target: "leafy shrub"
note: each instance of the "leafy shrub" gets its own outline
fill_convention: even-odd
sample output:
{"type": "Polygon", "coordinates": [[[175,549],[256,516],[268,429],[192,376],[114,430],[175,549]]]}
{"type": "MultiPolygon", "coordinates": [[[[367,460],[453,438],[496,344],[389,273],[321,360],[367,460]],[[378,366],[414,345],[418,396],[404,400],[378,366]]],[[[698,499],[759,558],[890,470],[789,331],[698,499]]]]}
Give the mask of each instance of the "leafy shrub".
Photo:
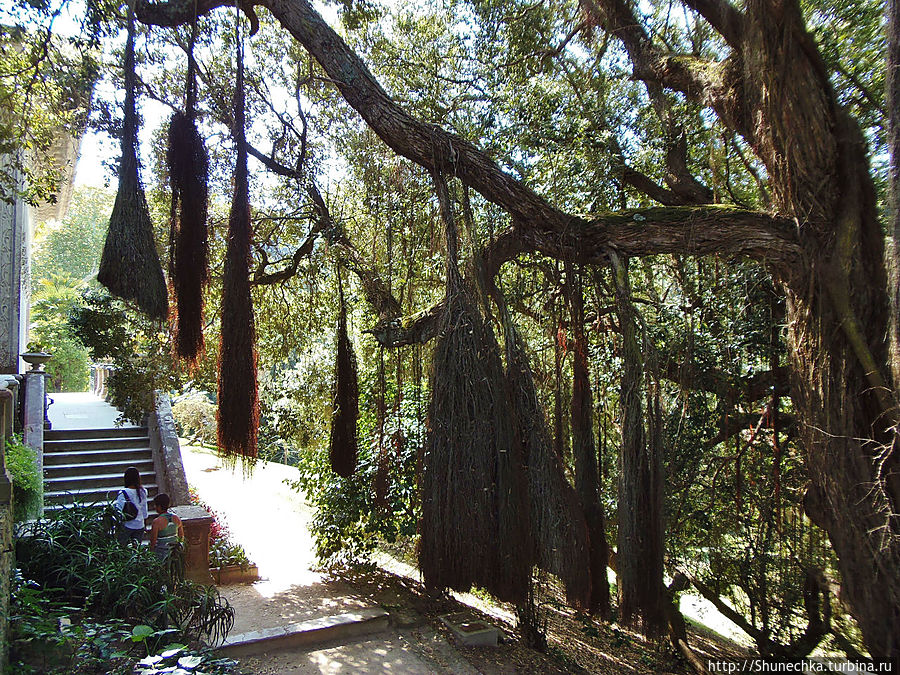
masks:
{"type": "Polygon", "coordinates": [[[219,538],[216,542],[210,544],[209,556],[210,566],[212,568],[231,566],[239,566],[244,570],[248,569],[251,563],[243,546],[228,539],[219,538]]]}
{"type": "Polygon", "coordinates": [[[179,435],[205,445],[215,444],[216,440],[216,406],[201,394],[196,393],[180,399],[174,403],[172,409],[179,435]]]}
{"type": "Polygon", "coordinates": [[[32,298],[29,351],[46,351],[52,353],[53,357],[46,366],[48,377],[48,391],[85,391],[88,385],[89,377],[88,351],[73,333],[68,321],[68,314],[81,303],[81,289],[83,284],[80,280],[56,273],[37,281],[32,298]]]}
{"type": "Polygon", "coordinates": [[[70,675],[77,672],[82,675],[124,675],[129,674],[154,675],[165,672],[178,672],[183,674],[229,675],[238,672],[235,661],[219,658],[208,649],[193,649],[181,644],[169,643],[177,631],[140,624],[133,626],[121,619],[94,618],[60,601],[58,589],[42,589],[37,583],[25,580],[20,571],[16,570],[12,585],[10,612],[10,672],[19,675],[70,675]]]}
{"type": "Polygon", "coordinates": [[[69,321],[73,334],[88,348],[91,358],[97,361],[112,359],[114,368],[107,382],[110,403],[121,411],[121,418],[139,425],[144,417],[154,406],[154,391],[172,391],[180,387],[180,375],[172,357],[168,333],[159,322],[154,322],[105,291],[87,289],[82,294],[82,302],[70,310],[69,321]]]}
{"type": "Polygon", "coordinates": [[[301,475],[300,480],[288,482],[291,487],[302,492],[316,512],[311,525],[318,559],[327,567],[343,567],[366,563],[378,545],[412,538],[416,535],[419,511],[416,475],[417,456],[421,449],[424,431],[417,408],[418,396],[406,391],[399,415],[392,415],[385,421],[382,448],[378,446],[378,429],[373,418],[362,416],[360,422],[364,436],[370,439],[369,443],[360,445],[359,461],[355,473],[346,479],[331,471],[327,453],[312,447],[301,451],[298,465],[301,475]]]}
{"type": "Polygon", "coordinates": [[[161,563],[147,547],[120,546],[113,533],[121,517],[111,505],[101,507],[76,505],[53,512],[48,519],[29,523],[18,535],[17,556],[24,578],[35,582],[43,589],[58,589],[53,596],[96,616],[125,619],[137,617],[156,622],[164,628],[170,623],[186,639],[206,638],[215,640],[224,636],[233,624],[233,610],[214,588],[205,588],[183,579],[183,565],[161,563]]]}
{"type": "Polygon", "coordinates": [[[13,484],[14,496],[14,520],[20,522],[39,516],[43,490],[43,482],[41,474],[38,468],[38,459],[34,450],[23,444],[20,437],[14,436],[6,440],[5,457],[5,463],[13,484]]]}

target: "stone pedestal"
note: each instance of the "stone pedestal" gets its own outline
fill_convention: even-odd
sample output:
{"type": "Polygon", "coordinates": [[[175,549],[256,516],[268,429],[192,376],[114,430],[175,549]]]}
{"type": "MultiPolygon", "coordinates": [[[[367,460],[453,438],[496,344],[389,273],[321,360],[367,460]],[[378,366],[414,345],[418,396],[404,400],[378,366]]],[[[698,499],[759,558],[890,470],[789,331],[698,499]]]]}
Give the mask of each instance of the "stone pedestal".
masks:
{"type": "MultiPolygon", "coordinates": [[[[33,369],[25,373],[25,390],[23,415],[24,419],[23,434],[23,443],[35,451],[39,475],[43,476],[43,453],[46,399],[46,393],[45,383],[46,373],[42,370],[33,369]]],[[[42,491],[38,512],[32,516],[37,518],[43,511],[43,493],[42,491]]]]}
{"type": "Polygon", "coordinates": [[[210,513],[202,507],[193,505],[172,507],[169,511],[181,519],[184,529],[186,550],[185,551],[185,577],[195,582],[203,584],[214,584],[209,567],[209,533],[213,519],[210,513]]]}

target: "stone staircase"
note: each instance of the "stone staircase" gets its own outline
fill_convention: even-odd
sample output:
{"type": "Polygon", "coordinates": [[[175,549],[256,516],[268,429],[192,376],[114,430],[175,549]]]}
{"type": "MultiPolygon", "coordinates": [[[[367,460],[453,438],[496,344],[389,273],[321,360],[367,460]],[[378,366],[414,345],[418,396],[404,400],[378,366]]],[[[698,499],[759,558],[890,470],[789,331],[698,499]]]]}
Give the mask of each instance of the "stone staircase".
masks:
{"type": "Polygon", "coordinates": [[[134,466],[139,470],[143,484],[151,499],[159,490],[147,426],[116,428],[56,430],[45,431],[44,440],[44,496],[45,511],[75,502],[84,504],[103,503],[114,498],[123,485],[123,474],[127,467],[134,466]]]}

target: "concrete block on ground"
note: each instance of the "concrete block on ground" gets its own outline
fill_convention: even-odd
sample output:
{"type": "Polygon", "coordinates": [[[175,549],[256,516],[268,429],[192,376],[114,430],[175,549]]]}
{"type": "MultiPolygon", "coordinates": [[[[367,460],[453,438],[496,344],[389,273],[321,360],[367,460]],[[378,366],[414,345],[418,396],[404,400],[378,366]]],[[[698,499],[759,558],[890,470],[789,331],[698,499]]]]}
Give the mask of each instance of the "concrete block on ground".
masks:
{"type": "Polygon", "coordinates": [[[457,613],[441,616],[440,620],[448,627],[460,643],[467,646],[498,646],[500,633],[499,629],[480,620],[476,619],[465,613],[457,613]]]}

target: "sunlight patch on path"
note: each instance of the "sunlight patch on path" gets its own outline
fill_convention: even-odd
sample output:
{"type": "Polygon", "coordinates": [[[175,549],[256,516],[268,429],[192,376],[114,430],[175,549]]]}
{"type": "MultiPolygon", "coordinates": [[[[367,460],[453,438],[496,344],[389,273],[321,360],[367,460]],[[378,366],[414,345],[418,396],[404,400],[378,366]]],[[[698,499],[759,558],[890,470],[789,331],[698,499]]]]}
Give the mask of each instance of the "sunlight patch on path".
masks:
{"type": "Polygon", "coordinates": [[[284,480],[296,480],[300,474],[296,468],[274,463],[260,462],[249,477],[244,476],[240,467],[229,469],[211,452],[191,446],[182,446],[182,456],[188,483],[195,488],[205,502],[223,518],[235,541],[243,545],[250,559],[257,564],[262,580],[253,586],[260,595],[270,597],[296,586],[307,586],[323,582],[323,576],[312,570],[316,564],[313,539],[308,529],[313,513],[300,494],[284,484],[284,480]]]}

